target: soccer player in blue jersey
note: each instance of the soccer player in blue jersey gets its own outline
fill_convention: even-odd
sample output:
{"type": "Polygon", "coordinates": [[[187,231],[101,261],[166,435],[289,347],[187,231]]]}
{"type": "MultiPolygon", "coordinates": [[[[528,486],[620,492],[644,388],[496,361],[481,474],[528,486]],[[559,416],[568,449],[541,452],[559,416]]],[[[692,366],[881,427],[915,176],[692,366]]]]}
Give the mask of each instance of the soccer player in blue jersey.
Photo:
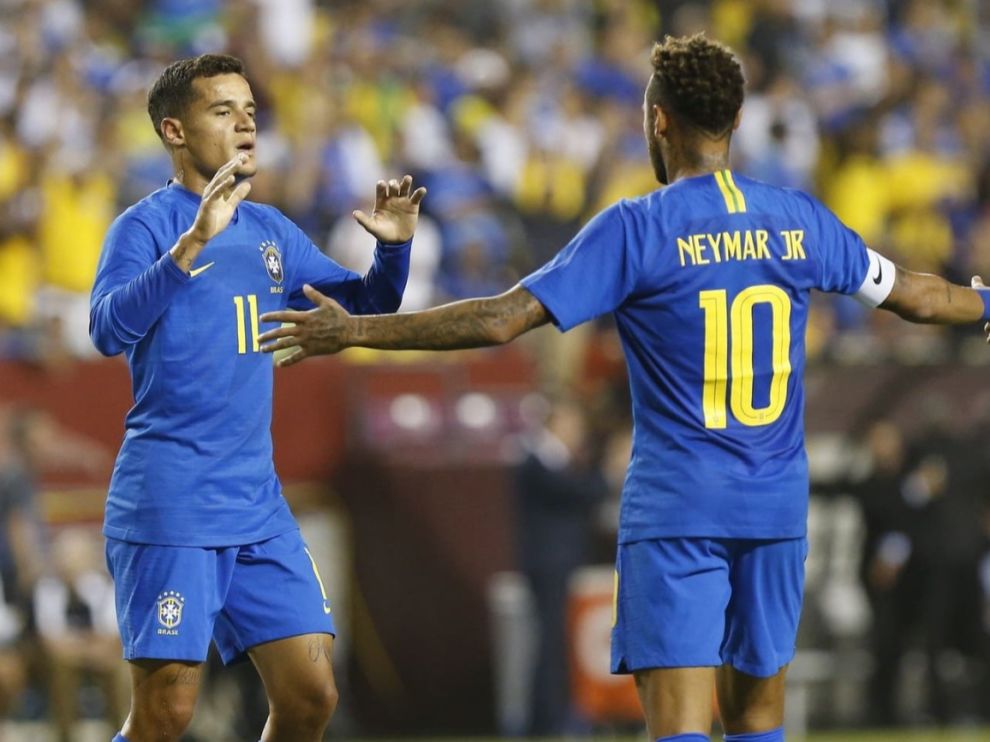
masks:
{"type": "Polygon", "coordinates": [[[398,309],[407,278],[411,242],[424,189],[412,190],[411,178],[378,183],[374,213],[354,216],[378,241],[373,265],[364,278],[327,259],[300,230],[275,208],[245,201],[255,167],[255,103],[240,61],[230,56],[208,55],[171,64],[152,87],[148,107],[152,122],[172,158],[175,179],[121,214],[107,235],[92,295],[90,331],[95,346],[105,355],[125,354],[131,369],[135,404],[126,417],[126,432],[111,481],[105,519],[108,563],[114,579],[119,627],[132,678],[132,709],[115,742],[177,741],[191,719],[211,638],[226,663],[249,656],[257,668],[267,690],[270,714],[262,738],[271,742],[314,742],[321,739],[337,699],[331,663],[334,629],[325,588],[284,498],[273,466],[271,434],[272,360],[258,351],[262,311],[312,306],[301,292],[310,283],[356,313],[389,313],[398,309]]]}
{"type": "Polygon", "coordinates": [[[700,36],[667,39],[652,50],[653,73],[644,96],[644,129],[657,179],[670,185],[641,198],[622,201],[602,211],[551,261],[504,294],[391,317],[350,317],[332,300],[307,287],[316,310],[271,312],[262,319],[296,324],[263,334],[264,351],[295,347],[282,366],[351,345],[387,349],[451,349],[501,344],[550,321],[562,331],[604,313],[613,312],[627,358],[634,417],[633,451],[624,486],[618,539],[616,617],[612,638],[612,671],[634,674],[652,739],[662,742],[707,741],[712,723],[712,686],[717,689],[722,725],[730,742],[778,742],[783,739],[784,676],[793,654],[802,599],[809,482],[803,435],[804,340],[811,289],[854,295],[914,322],[965,323],[990,318],[990,295],[975,278],[976,290],[904,270],[872,250],[816,200],[803,193],[754,181],[729,170],[729,144],[740,117],[744,86],[741,66],[728,48],[700,36]]]}

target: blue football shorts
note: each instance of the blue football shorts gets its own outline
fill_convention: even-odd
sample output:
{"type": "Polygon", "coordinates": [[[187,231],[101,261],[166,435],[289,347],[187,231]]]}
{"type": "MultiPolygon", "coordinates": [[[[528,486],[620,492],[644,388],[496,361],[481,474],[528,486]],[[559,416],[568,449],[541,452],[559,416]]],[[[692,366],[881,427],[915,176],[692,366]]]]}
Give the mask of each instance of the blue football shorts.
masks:
{"type": "Polygon", "coordinates": [[[728,664],[745,674],[769,678],[793,659],[802,602],[807,539],[764,540],[712,538],[665,538],[622,544],[618,547],[614,627],[612,631],[612,672],[623,674],[653,668],[702,667],[728,664]]]}
{"type": "Polygon", "coordinates": [[[219,548],[206,548],[148,545],[107,538],[106,559],[115,584],[115,598],[118,622],[125,660],[154,659],[201,662],[206,659],[210,641],[214,640],[225,665],[244,658],[248,649],[259,644],[298,635],[318,633],[335,634],[329,600],[315,564],[298,529],[257,544],[219,548]]]}

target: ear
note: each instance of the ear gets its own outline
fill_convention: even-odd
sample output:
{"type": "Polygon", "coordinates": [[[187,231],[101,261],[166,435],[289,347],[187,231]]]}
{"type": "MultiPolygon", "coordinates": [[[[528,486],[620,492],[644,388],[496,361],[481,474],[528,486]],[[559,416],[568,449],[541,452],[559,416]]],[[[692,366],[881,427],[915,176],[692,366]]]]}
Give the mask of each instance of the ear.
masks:
{"type": "Polygon", "coordinates": [[[181,121],[176,118],[171,118],[167,117],[162,120],[161,125],[162,136],[166,145],[170,147],[175,147],[184,145],[184,133],[181,121]]]}
{"type": "Polygon", "coordinates": [[[737,130],[740,126],[742,114],[742,107],[737,112],[735,116],[734,121],[732,128],[733,131],[737,130]]]}
{"type": "Polygon", "coordinates": [[[669,130],[670,124],[670,118],[661,106],[654,104],[654,130],[653,134],[658,138],[665,138],[669,130]]]}

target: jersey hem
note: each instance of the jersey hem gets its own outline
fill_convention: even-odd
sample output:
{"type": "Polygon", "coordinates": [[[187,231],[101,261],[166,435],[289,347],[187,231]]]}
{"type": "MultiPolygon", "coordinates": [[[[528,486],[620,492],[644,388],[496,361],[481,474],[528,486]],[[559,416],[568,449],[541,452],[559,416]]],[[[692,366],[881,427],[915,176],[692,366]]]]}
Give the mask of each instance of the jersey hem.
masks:
{"type": "Polygon", "coordinates": [[[671,529],[667,528],[626,531],[620,530],[618,538],[618,544],[626,545],[642,541],[657,539],[686,538],[715,538],[765,540],[790,540],[808,537],[806,524],[804,528],[792,530],[769,530],[761,528],[744,529],[704,528],[693,528],[671,529]]]}
{"type": "Polygon", "coordinates": [[[229,540],[223,540],[218,542],[184,541],[176,539],[152,538],[128,529],[104,525],[102,532],[105,537],[128,543],[159,546],[190,548],[225,548],[237,546],[245,546],[268,540],[298,530],[298,524],[294,522],[286,527],[249,535],[241,539],[229,540]]]}

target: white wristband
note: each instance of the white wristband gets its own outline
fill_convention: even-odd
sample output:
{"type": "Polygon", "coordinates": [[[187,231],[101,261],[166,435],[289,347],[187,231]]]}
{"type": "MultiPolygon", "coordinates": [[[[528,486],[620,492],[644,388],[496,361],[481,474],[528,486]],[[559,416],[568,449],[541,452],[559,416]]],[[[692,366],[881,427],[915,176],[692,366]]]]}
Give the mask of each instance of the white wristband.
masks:
{"type": "Polygon", "coordinates": [[[886,300],[893,288],[895,280],[896,267],[893,262],[871,249],[867,248],[869,263],[867,273],[855,296],[860,302],[869,307],[877,307],[886,300]]]}

